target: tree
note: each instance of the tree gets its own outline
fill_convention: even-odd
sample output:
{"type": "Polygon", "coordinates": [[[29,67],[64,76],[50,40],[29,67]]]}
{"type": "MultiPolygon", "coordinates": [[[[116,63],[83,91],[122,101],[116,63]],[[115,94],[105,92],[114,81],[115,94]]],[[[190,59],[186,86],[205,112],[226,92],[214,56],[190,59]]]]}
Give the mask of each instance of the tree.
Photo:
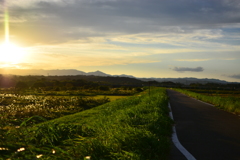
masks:
{"type": "Polygon", "coordinates": [[[41,88],[46,87],[45,83],[44,83],[40,81],[36,82],[35,82],[32,87],[35,88],[41,88]]]}
{"type": "Polygon", "coordinates": [[[18,83],[17,81],[17,84],[15,86],[16,89],[23,90],[27,89],[29,86],[26,82],[19,81],[18,83]]]}
{"type": "Polygon", "coordinates": [[[138,87],[134,89],[138,92],[142,92],[144,90],[142,88],[138,87]]]}
{"type": "Polygon", "coordinates": [[[99,86],[99,88],[98,86],[99,90],[104,91],[109,91],[111,89],[107,86],[99,86]]]}
{"type": "Polygon", "coordinates": [[[69,90],[72,90],[74,86],[73,85],[73,84],[69,82],[69,83],[66,84],[66,88],[69,90]]]}

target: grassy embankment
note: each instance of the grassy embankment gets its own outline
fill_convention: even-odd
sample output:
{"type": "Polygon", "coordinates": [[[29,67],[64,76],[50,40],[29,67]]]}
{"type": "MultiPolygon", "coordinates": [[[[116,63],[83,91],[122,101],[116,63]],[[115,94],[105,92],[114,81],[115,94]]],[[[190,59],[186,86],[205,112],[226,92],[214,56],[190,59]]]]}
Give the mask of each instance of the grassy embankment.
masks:
{"type": "Polygon", "coordinates": [[[205,102],[211,103],[211,104],[215,105],[215,107],[219,108],[224,110],[235,114],[240,115],[240,99],[236,97],[230,96],[226,97],[218,96],[214,95],[214,96],[205,95],[189,91],[180,89],[173,89],[175,90],[182,93],[194,98],[201,100],[205,102]]]}
{"type": "Polygon", "coordinates": [[[145,159],[168,159],[170,149],[172,122],[168,115],[168,110],[167,106],[168,100],[165,89],[156,89],[151,91],[151,95],[144,93],[140,96],[132,96],[127,98],[121,99],[84,111],[45,122],[29,127],[26,125],[38,117],[33,117],[21,124],[20,128],[10,129],[4,137],[0,137],[0,158],[21,159],[34,159],[40,157],[43,159],[83,159],[90,155],[92,159],[132,159],[136,160],[145,159]]]}

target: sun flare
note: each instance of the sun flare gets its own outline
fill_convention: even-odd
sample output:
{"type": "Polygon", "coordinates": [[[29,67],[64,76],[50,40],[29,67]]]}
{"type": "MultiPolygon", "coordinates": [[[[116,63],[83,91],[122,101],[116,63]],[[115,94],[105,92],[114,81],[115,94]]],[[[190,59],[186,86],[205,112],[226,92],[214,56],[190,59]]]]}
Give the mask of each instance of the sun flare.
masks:
{"type": "Polygon", "coordinates": [[[23,48],[19,47],[18,46],[14,44],[9,42],[6,42],[0,45],[0,60],[1,62],[10,63],[19,63],[26,53],[26,52],[23,48]]]}

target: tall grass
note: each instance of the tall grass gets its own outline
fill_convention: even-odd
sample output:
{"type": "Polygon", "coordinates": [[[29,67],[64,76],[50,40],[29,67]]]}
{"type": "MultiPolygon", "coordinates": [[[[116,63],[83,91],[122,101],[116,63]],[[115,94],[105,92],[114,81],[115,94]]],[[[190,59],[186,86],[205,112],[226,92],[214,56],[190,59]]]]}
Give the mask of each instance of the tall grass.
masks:
{"type": "MultiPolygon", "coordinates": [[[[30,117],[36,115],[44,117],[48,119],[52,119],[60,117],[64,115],[75,113],[79,112],[83,110],[95,107],[110,101],[109,98],[105,97],[94,98],[90,97],[83,97],[79,96],[71,97],[62,97],[50,96],[46,96],[18,95],[11,94],[7,95],[0,95],[0,120],[9,123],[8,125],[19,125],[22,120],[30,117]]],[[[3,124],[1,122],[0,126],[3,124]]]]}
{"type": "Polygon", "coordinates": [[[240,99],[238,98],[229,96],[229,97],[214,96],[210,96],[197,93],[192,92],[190,91],[179,89],[173,89],[179,92],[183,93],[191,97],[207,102],[212,104],[219,108],[224,110],[235,114],[240,115],[240,99]]]}
{"type": "MultiPolygon", "coordinates": [[[[11,129],[1,138],[0,148],[4,148],[4,154],[0,154],[3,158],[22,159],[33,159],[39,156],[43,159],[83,159],[87,156],[90,156],[92,160],[123,159],[145,160],[150,159],[168,159],[170,148],[170,139],[172,122],[168,115],[168,110],[167,105],[168,99],[165,90],[161,89],[151,90],[151,94],[150,96],[146,93],[138,96],[134,96],[123,99],[121,99],[81,112],[38,124],[32,127],[28,127],[26,122],[22,123],[21,128],[11,129]]],[[[31,121],[32,119],[27,120],[31,121]]]]}

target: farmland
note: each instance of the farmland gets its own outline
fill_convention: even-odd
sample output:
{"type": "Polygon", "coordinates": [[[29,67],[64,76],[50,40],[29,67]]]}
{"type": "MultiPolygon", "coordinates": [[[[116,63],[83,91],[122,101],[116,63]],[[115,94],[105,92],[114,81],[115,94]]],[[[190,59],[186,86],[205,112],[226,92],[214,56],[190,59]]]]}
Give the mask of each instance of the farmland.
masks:
{"type": "MultiPolygon", "coordinates": [[[[64,77],[53,76],[57,79],[51,79],[51,77],[33,76],[25,76],[21,77],[15,76],[0,76],[0,86],[4,87],[0,89],[0,103],[1,127],[6,128],[6,127],[18,126],[26,119],[36,115],[43,117],[45,119],[49,120],[61,117],[65,115],[73,114],[81,111],[95,107],[114,100],[135,94],[142,91],[142,89],[138,87],[126,87],[128,86],[113,87],[110,85],[105,85],[105,82],[99,82],[89,81],[81,79],[76,79],[77,77],[68,76],[64,77]]],[[[120,82],[129,83],[127,78],[122,81],[120,77],[120,82]]],[[[38,124],[37,120],[34,122],[38,124]]]]}
{"type": "Polygon", "coordinates": [[[0,146],[1,158],[8,159],[33,159],[37,158],[48,159],[83,159],[90,155],[92,159],[167,159],[170,149],[170,139],[172,122],[168,115],[168,110],[167,106],[168,98],[164,89],[151,89],[151,96],[148,92],[144,92],[110,102],[110,99],[104,96],[96,97],[53,96],[15,95],[2,95],[2,109],[1,114],[3,115],[1,121],[0,146]]]}
{"type": "Polygon", "coordinates": [[[0,107],[1,121],[1,125],[5,124],[9,124],[8,126],[20,125],[21,121],[32,116],[36,115],[41,116],[48,120],[60,117],[64,115],[72,114],[87,109],[92,108],[110,101],[110,99],[104,96],[104,97],[95,98],[93,97],[71,96],[44,96],[26,95],[4,94],[0,95],[0,101],[1,105],[0,107]]]}

